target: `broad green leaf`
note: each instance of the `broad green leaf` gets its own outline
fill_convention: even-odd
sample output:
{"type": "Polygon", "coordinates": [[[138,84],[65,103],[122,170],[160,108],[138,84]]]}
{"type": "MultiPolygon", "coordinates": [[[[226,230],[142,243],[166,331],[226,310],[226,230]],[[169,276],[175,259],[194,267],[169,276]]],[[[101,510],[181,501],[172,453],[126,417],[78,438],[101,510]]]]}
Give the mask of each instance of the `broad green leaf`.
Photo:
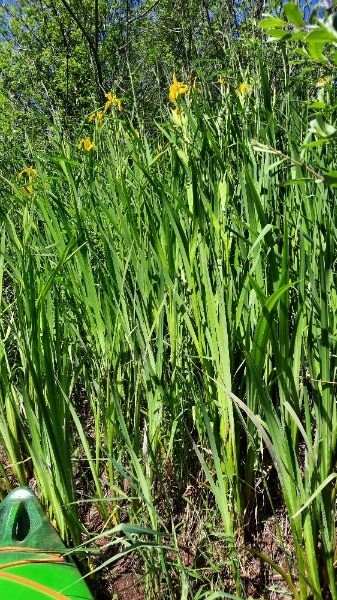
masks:
{"type": "Polygon", "coordinates": [[[290,35],[290,34],[280,29],[271,29],[267,31],[267,32],[271,41],[276,40],[280,40],[289,39],[290,35]]]}
{"type": "Polygon", "coordinates": [[[337,42],[337,31],[336,34],[335,34],[331,32],[324,28],[320,28],[318,29],[313,31],[308,34],[306,38],[306,42],[308,42],[308,44],[314,43],[323,44],[333,42],[337,42]]]}
{"type": "Polygon", "coordinates": [[[286,25],[285,21],[279,18],[275,17],[268,17],[262,21],[258,24],[258,27],[262,29],[277,28],[278,28],[282,27],[286,25]]]}
{"type": "Polygon", "coordinates": [[[292,2],[289,2],[284,5],[284,13],[288,21],[289,22],[296,27],[302,27],[303,25],[303,16],[301,11],[296,4],[292,2]]]}
{"type": "Polygon", "coordinates": [[[295,41],[303,39],[307,34],[305,31],[300,31],[293,34],[292,33],[289,39],[292,41],[295,41]]]}
{"type": "Polygon", "coordinates": [[[308,44],[308,51],[311,57],[312,58],[316,61],[322,62],[326,62],[326,60],[323,54],[323,43],[312,42],[308,44]]]}

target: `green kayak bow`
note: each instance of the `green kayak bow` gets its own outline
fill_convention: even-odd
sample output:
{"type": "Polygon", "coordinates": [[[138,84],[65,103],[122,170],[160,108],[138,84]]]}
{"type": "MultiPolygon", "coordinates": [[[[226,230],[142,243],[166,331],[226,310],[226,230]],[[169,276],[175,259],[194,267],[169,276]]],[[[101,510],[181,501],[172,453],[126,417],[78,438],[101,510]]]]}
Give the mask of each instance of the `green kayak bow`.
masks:
{"type": "Polygon", "coordinates": [[[12,491],[0,504],[0,600],[94,600],[86,584],[83,580],[73,560],[67,555],[67,551],[59,536],[47,518],[40,504],[32,491],[28,488],[22,487],[12,491]]]}

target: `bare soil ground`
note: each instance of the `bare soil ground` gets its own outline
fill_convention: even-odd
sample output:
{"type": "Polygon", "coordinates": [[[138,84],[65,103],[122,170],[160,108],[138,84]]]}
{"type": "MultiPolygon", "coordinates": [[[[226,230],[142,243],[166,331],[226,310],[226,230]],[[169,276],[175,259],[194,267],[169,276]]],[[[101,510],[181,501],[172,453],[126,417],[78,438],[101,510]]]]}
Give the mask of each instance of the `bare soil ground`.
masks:
{"type": "MultiPolygon", "coordinates": [[[[271,514],[271,509],[262,501],[262,493],[256,499],[261,501],[255,508],[245,532],[241,529],[236,532],[236,545],[238,550],[240,565],[240,572],[246,595],[255,598],[273,600],[283,600],[292,596],[291,592],[281,576],[261,558],[248,550],[250,548],[268,557],[286,572],[294,567],[294,551],[291,536],[289,518],[283,506],[276,507],[274,502],[275,514],[271,514]]],[[[220,565],[218,574],[219,580],[228,582],[227,592],[235,595],[235,590],[231,567],[223,564],[229,557],[228,547],[221,537],[205,534],[205,523],[200,520],[196,521],[196,516],[202,514],[201,507],[197,506],[201,498],[200,490],[193,490],[190,485],[186,492],[187,496],[195,498],[197,510],[191,510],[191,504],[186,504],[185,512],[176,518],[184,523],[183,531],[177,536],[180,558],[185,567],[192,569],[202,569],[205,577],[212,578],[212,569],[205,556],[209,557],[215,564],[220,565]]],[[[92,579],[91,588],[97,600],[146,600],[143,583],[145,574],[139,556],[127,556],[118,561],[92,579]]],[[[175,552],[167,551],[167,558],[173,569],[176,559],[175,552]]],[[[99,528],[99,515],[96,524],[92,512],[88,519],[88,523],[95,524],[95,533],[99,528]]],[[[107,551],[96,563],[101,564],[113,555],[107,551]]],[[[179,600],[179,589],[177,585],[177,600],[179,600]]],[[[216,529],[216,523],[211,526],[216,529]]]]}
{"type": "MultiPolygon", "coordinates": [[[[246,525],[235,533],[240,565],[240,572],[246,595],[256,599],[281,600],[291,597],[290,591],[280,575],[262,559],[248,550],[250,548],[268,557],[286,572],[294,566],[294,555],[288,516],[282,504],[281,495],[276,485],[269,490],[273,494],[274,514],[263,490],[257,490],[254,507],[246,518],[246,525]]],[[[220,565],[217,575],[219,580],[228,582],[227,593],[236,594],[230,566],[223,563],[229,558],[228,545],[214,533],[221,533],[221,526],[216,523],[207,524],[204,517],[204,488],[197,480],[194,486],[189,485],[182,498],[176,498],[179,509],[175,518],[175,522],[184,524],[177,536],[180,558],[185,567],[189,569],[201,569],[205,577],[212,578],[211,560],[216,565],[220,565]]],[[[89,578],[88,582],[96,600],[145,600],[144,583],[144,567],[139,556],[130,554],[125,556],[105,567],[89,578]]],[[[82,503],[80,507],[80,516],[89,533],[93,535],[104,531],[105,523],[94,505],[89,503],[82,503]]],[[[103,552],[93,558],[92,569],[97,568],[121,550],[121,546],[117,545],[107,548],[108,538],[103,537],[99,542],[103,552]]],[[[168,564],[172,565],[172,578],[174,583],[174,566],[176,562],[175,552],[167,551],[168,564]]],[[[11,470],[7,468],[8,478],[14,488],[17,484],[11,470]]],[[[6,469],[6,456],[0,446],[0,460],[6,469]]],[[[29,486],[36,492],[35,481],[33,477],[29,482],[29,486]]],[[[122,512],[122,519],[127,520],[127,514],[122,512]]],[[[83,494],[84,489],[79,489],[79,497],[83,494]]],[[[179,600],[179,588],[177,584],[177,600],[179,600]]]]}

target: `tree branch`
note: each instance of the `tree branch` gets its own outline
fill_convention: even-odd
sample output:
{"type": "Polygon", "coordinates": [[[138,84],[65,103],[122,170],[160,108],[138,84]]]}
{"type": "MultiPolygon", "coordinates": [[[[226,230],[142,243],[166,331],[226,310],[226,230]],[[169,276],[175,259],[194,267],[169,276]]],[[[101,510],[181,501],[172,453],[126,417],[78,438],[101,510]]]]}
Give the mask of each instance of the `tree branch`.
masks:
{"type": "Polygon", "coordinates": [[[104,91],[102,77],[102,73],[101,64],[99,59],[98,52],[95,47],[95,43],[92,42],[90,35],[68,3],[67,0],[61,0],[62,3],[75,22],[82,33],[84,37],[88,44],[90,54],[93,60],[95,67],[95,76],[99,95],[102,101],[104,101],[104,91]]]}

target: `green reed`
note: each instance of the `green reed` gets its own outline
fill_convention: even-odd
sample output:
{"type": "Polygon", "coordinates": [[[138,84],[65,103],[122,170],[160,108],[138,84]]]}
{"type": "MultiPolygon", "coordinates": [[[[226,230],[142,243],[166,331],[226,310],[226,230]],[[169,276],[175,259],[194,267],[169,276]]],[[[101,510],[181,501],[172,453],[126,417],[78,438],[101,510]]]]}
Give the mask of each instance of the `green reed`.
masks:
{"type": "MultiPolygon", "coordinates": [[[[333,192],[325,185],[308,179],[303,163],[321,170],[328,159],[321,148],[299,149],[310,116],[297,105],[290,89],[273,97],[271,76],[259,60],[247,79],[252,92],[237,92],[242,79],[214,86],[215,99],[206,88],[178,100],[179,118],[167,110],[147,133],[141,125],[139,138],[131,124],[114,113],[101,125],[83,123],[95,147],[81,152],[54,132],[54,153],[44,154],[29,149],[29,160],[37,170],[30,193],[24,193],[15,173],[7,185],[1,224],[0,274],[2,283],[1,336],[0,441],[17,482],[26,483],[32,475],[63,537],[79,545],[84,528],[76,510],[81,485],[95,504],[113,538],[119,529],[122,507],[127,506],[128,518],[137,537],[140,525],[151,530],[154,542],[145,542],[144,560],[149,567],[146,583],[148,598],[164,591],[171,597],[192,597],[200,585],[198,567],[187,569],[180,558],[174,507],[195,475],[197,457],[216,501],[217,525],[224,535],[223,552],[232,568],[236,593],[244,596],[235,535],[253,528],[255,484],[263,468],[264,447],[271,455],[278,475],[280,494],[288,511],[297,562],[281,572],[295,597],[305,599],[309,593],[321,599],[327,589],[335,599],[335,496],[336,410],[334,391],[336,344],[334,265],[336,230],[333,192]],[[158,532],[171,536],[167,546],[177,556],[174,567],[158,532]],[[251,141],[256,140],[268,150],[257,154],[251,141]],[[127,480],[131,491],[127,501],[124,487],[127,480]],[[288,160],[270,151],[274,148],[286,155],[288,160]],[[170,491],[170,476],[174,482],[175,493],[170,491]]],[[[11,486],[5,462],[0,472],[5,489],[11,486]]],[[[124,543],[135,550],[144,546],[134,538],[124,543]]],[[[214,591],[224,595],[231,585],[224,582],[214,591]]]]}

